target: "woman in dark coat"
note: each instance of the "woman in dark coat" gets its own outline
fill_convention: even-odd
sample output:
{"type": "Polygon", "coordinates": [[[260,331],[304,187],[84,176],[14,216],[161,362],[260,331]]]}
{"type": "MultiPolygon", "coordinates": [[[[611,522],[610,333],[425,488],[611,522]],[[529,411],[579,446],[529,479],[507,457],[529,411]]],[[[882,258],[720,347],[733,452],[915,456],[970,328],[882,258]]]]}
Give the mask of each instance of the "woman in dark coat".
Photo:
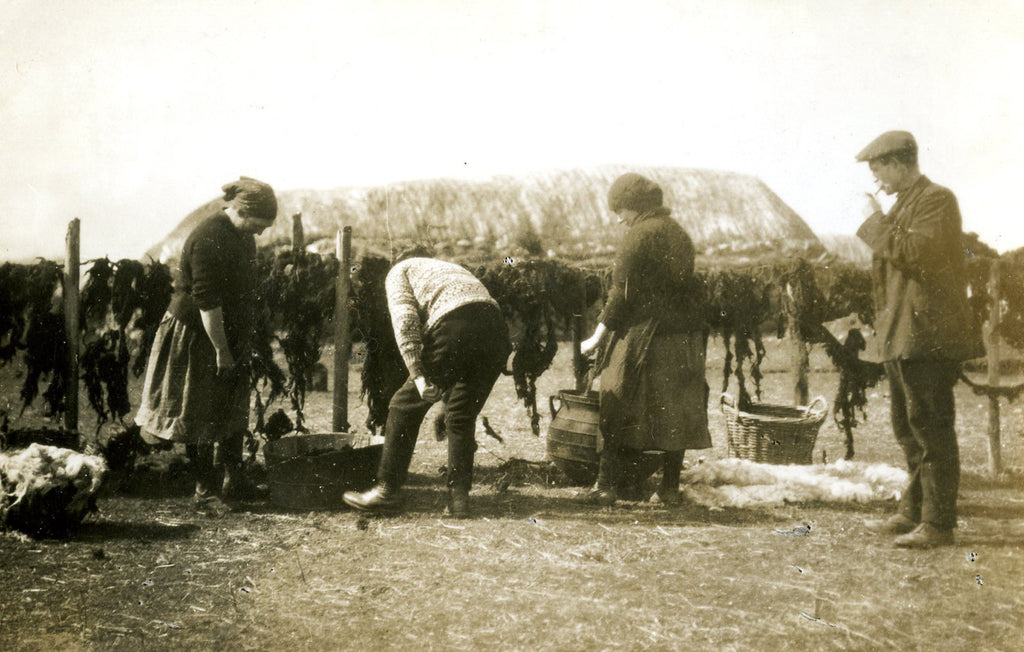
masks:
{"type": "Polygon", "coordinates": [[[182,250],[173,299],[157,331],[147,368],[141,406],[135,418],[145,439],[185,443],[196,480],[194,503],[199,510],[218,512],[227,509],[217,494],[230,498],[237,497],[244,487],[241,471],[242,444],[249,422],[249,379],[248,368],[255,297],[255,235],[260,234],[274,222],[278,205],[271,186],[244,176],[223,186],[223,203],[202,219],[189,235],[182,250]]]}
{"type": "Polygon", "coordinates": [[[594,334],[581,345],[586,356],[602,349],[600,361],[600,423],[602,438],[597,486],[583,498],[588,504],[614,505],[624,465],[643,451],[663,451],[663,474],[657,497],[666,505],[678,501],[679,476],[685,450],[711,447],[707,424],[708,387],[705,378],[707,331],[694,275],[694,249],[691,239],[663,205],[662,190],[656,183],[638,174],[628,173],[615,180],[608,193],[609,208],[629,227],[617,250],[611,289],[594,334]]]}

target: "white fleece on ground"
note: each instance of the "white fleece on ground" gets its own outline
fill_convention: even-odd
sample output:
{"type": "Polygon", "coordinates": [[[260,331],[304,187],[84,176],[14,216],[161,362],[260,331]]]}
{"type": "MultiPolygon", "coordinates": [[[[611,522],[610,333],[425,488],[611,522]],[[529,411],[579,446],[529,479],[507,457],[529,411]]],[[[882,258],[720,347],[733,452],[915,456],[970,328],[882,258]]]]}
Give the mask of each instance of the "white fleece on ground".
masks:
{"type": "Polygon", "coordinates": [[[81,513],[87,509],[89,500],[98,490],[108,467],[103,457],[79,453],[68,449],[34,443],[24,450],[0,453],[0,524],[11,507],[36,495],[41,496],[55,489],[73,488],[66,507],[67,513],[81,513]]]}
{"type": "Polygon", "coordinates": [[[907,472],[884,464],[870,464],[841,460],[825,465],[771,465],[730,458],[703,463],[681,473],[681,489],[689,500],[710,507],[735,507],[764,506],[815,501],[824,502],[862,502],[898,499],[907,482],[907,472]]]}

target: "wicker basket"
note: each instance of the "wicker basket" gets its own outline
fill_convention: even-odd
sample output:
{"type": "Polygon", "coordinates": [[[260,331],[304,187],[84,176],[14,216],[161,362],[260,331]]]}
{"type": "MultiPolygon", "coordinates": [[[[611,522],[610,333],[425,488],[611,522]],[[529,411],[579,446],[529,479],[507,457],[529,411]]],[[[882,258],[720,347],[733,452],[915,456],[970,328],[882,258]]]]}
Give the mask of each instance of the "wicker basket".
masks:
{"type": "Polygon", "coordinates": [[[721,400],[721,409],[726,418],[728,438],[728,451],[730,456],[755,462],[773,464],[811,464],[813,450],[818,432],[827,415],[827,400],[820,395],[807,406],[787,406],[762,403],[754,403],[748,411],[740,411],[731,395],[723,393],[721,400]]]}

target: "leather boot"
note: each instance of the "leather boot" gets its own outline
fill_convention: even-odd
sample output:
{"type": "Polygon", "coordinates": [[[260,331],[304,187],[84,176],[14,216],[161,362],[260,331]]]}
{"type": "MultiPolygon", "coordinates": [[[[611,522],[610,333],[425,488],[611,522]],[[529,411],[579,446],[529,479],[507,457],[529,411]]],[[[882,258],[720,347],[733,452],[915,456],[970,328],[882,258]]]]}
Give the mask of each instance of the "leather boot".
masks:
{"type": "Polygon", "coordinates": [[[651,496],[646,486],[648,477],[641,471],[645,465],[645,456],[642,451],[631,449],[619,449],[616,454],[619,468],[616,484],[617,499],[635,502],[644,502],[651,496]]]}
{"type": "Polygon", "coordinates": [[[896,537],[894,542],[897,547],[916,549],[925,549],[934,547],[954,545],[953,529],[949,528],[940,529],[927,522],[919,524],[912,532],[896,537]]]}
{"type": "Polygon", "coordinates": [[[402,506],[398,490],[386,483],[379,483],[366,492],[347,491],[343,495],[343,501],[352,508],[362,511],[377,513],[392,513],[400,510],[402,506]]]}
{"type": "Polygon", "coordinates": [[[679,486],[680,474],[685,451],[665,451],[663,455],[663,461],[662,476],[658,491],[656,495],[660,503],[667,506],[676,505],[680,502],[679,486]]]}
{"type": "Polygon", "coordinates": [[[899,535],[906,534],[914,530],[918,526],[917,522],[910,519],[902,514],[896,514],[887,518],[881,519],[872,519],[865,522],[865,528],[870,531],[877,534],[899,535]]]}
{"type": "Polygon", "coordinates": [[[613,506],[617,500],[617,493],[616,486],[620,473],[620,456],[612,448],[605,448],[600,455],[598,476],[595,487],[587,493],[577,498],[577,502],[581,504],[601,506],[613,506]]]}
{"type": "Polygon", "coordinates": [[[189,459],[191,471],[195,479],[195,491],[191,502],[193,508],[197,513],[211,517],[222,517],[232,510],[216,493],[220,486],[220,478],[214,465],[214,446],[210,444],[187,444],[186,453],[189,459]]]}
{"type": "Polygon", "coordinates": [[[243,459],[243,449],[246,432],[236,432],[218,443],[214,459],[214,467],[223,473],[223,480],[220,484],[220,495],[224,500],[233,501],[253,500],[266,497],[268,492],[265,488],[261,491],[246,474],[243,459]]]}
{"type": "Polygon", "coordinates": [[[448,500],[446,513],[453,518],[460,519],[470,518],[471,514],[469,503],[469,490],[463,488],[451,487],[448,491],[448,500]]]}
{"type": "Polygon", "coordinates": [[[196,484],[196,495],[216,495],[220,487],[220,478],[214,465],[214,446],[210,444],[186,444],[186,454],[189,460],[189,467],[196,484]]]}

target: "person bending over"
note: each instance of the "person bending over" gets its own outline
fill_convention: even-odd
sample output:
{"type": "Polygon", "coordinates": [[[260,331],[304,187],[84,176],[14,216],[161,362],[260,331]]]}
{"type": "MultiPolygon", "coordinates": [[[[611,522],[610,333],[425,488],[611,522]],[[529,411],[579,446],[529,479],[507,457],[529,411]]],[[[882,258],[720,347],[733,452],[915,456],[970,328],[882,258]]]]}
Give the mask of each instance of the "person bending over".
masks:
{"type": "Polygon", "coordinates": [[[476,419],[503,369],[510,351],[509,335],[498,305],[478,279],[461,266],[432,258],[412,257],[398,262],[388,273],[385,283],[388,303],[396,341],[409,373],[408,381],[391,397],[385,427],[383,451],[377,474],[377,484],[366,492],[344,492],[343,501],[355,509],[377,513],[394,512],[401,509],[401,494],[422,422],[433,403],[443,401],[448,447],[447,481],[449,514],[461,518],[469,516],[469,494],[472,483],[476,419]]]}

